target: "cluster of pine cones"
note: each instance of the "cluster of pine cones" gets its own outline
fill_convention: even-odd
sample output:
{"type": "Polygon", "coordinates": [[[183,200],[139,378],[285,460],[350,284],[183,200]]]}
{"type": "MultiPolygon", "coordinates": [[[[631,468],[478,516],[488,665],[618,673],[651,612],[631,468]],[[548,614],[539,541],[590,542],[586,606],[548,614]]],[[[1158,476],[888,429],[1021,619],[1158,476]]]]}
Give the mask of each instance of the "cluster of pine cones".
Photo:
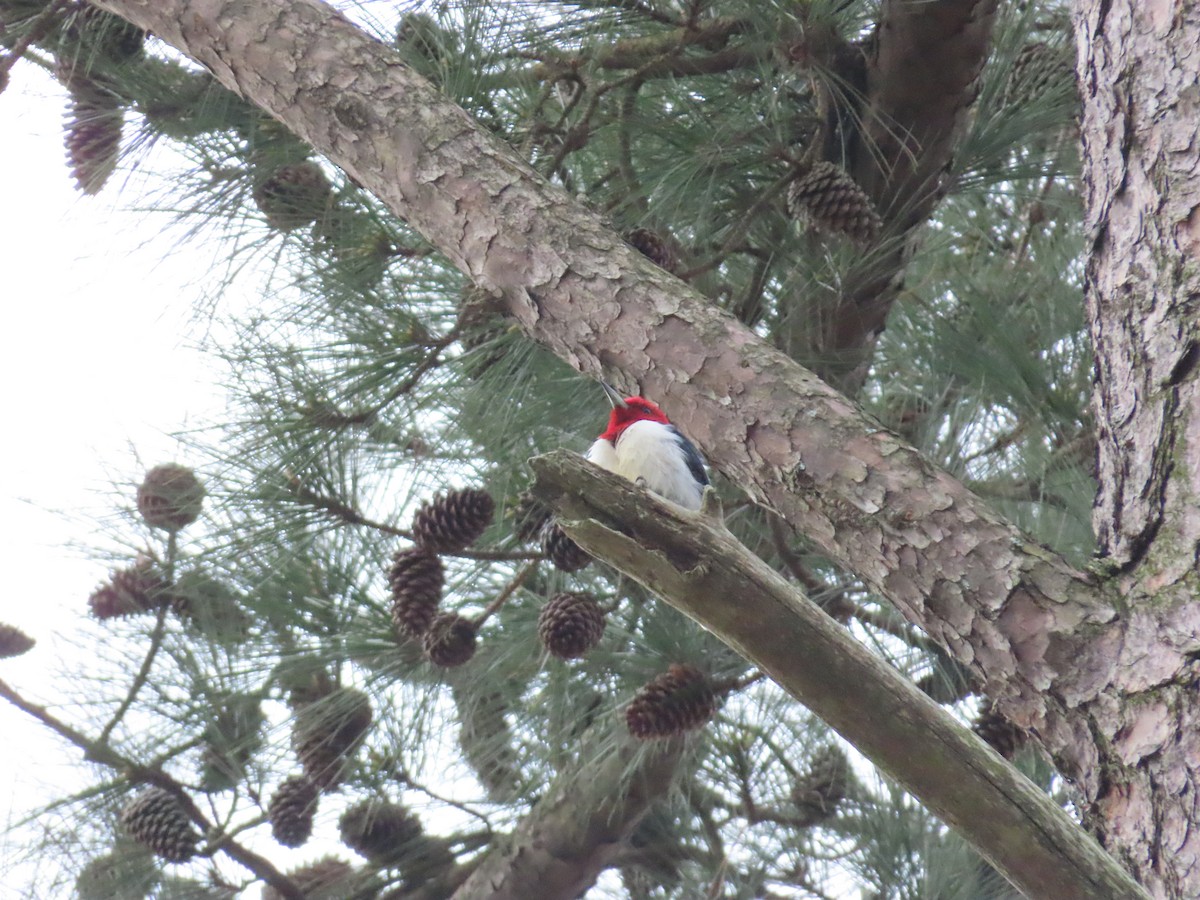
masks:
{"type": "MultiPolygon", "coordinates": [[[[427,657],[437,666],[452,667],[465,663],[474,655],[477,623],[460,615],[439,611],[446,574],[440,554],[462,551],[482,535],[493,519],[495,503],[484,490],[467,489],[447,492],[420,507],[413,520],[412,533],[415,547],[395,553],[388,573],[394,627],[401,637],[421,640],[427,657]]],[[[705,725],[719,706],[721,693],[704,673],[692,666],[676,665],[644,686],[625,710],[630,733],[643,740],[667,738],[705,725]]],[[[566,660],[582,657],[601,641],[605,628],[605,609],[588,592],[558,592],[545,603],[539,614],[536,631],[543,646],[554,657],[566,660]]],[[[591,560],[558,526],[548,509],[527,492],[518,499],[513,515],[515,536],[524,543],[538,542],[550,561],[561,571],[574,572],[591,560]]]]}

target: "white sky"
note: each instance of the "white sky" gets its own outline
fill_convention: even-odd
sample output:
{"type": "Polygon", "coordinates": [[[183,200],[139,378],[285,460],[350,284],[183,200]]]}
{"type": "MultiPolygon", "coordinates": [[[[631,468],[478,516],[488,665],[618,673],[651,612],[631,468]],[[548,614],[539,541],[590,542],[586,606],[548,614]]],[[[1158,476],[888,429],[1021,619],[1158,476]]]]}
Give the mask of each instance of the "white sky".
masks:
{"type": "MultiPolygon", "coordinates": [[[[4,172],[0,216],[0,378],[4,399],[0,446],[0,557],[5,579],[0,595],[0,621],[16,625],[39,641],[25,657],[0,661],[0,677],[28,697],[53,705],[66,686],[55,683],[56,655],[76,648],[54,638],[87,614],[87,597],[109,570],[102,560],[88,558],[85,547],[97,543],[86,524],[112,509],[106,497],[113,482],[137,483],[145,466],[176,459],[178,450],[167,434],[219,410],[223,394],[214,384],[213,369],[190,347],[184,334],[197,292],[197,256],[181,246],[165,257],[161,231],[167,217],[117,211],[132,204],[130,194],[119,196],[121,172],[97,198],[76,192],[66,162],[61,136],[65,97],[56,83],[33,65],[19,64],[0,102],[0,172],[4,172]]],[[[0,704],[0,900],[30,896],[8,864],[19,847],[15,838],[2,836],[7,824],[48,795],[60,796],[82,777],[74,765],[79,756],[7,703],[0,704]]]]}

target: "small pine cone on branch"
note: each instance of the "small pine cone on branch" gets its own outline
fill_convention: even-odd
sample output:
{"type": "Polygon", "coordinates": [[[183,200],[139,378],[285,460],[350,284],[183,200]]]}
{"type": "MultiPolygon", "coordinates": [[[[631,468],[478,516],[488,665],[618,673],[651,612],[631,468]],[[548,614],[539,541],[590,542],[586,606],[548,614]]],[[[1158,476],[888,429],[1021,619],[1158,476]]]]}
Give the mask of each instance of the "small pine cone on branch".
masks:
{"type": "Polygon", "coordinates": [[[877,238],[882,227],[882,220],[868,196],[844,170],[830,162],[822,161],[814,164],[808,172],[789,186],[786,201],[788,213],[795,218],[805,217],[816,227],[825,231],[844,235],[861,244],[870,243],[877,238]]]}
{"type": "Polygon", "coordinates": [[[1029,740],[1025,731],[991,708],[985,708],[980,710],[972,726],[974,732],[1007,760],[1012,761],[1029,740]]]}
{"type": "Polygon", "coordinates": [[[826,821],[833,816],[849,790],[852,774],[848,759],[843,751],[835,745],[829,745],[817,751],[810,760],[807,771],[795,780],[791,793],[792,801],[806,821],[813,825],[826,821]]]}
{"type": "Polygon", "coordinates": [[[267,814],[275,840],[284,847],[294,848],[302,846],[311,835],[319,796],[318,787],[304,775],[290,777],[282,782],[270,798],[267,814]]]}
{"type": "Polygon", "coordinates": [[[544,527],[542,533],[542,548],[555,567],[561,571],[571,573],[586,567],[591,561],[591,557],[576,544],[555,521],[551,520],[544,527]]]}
{"type": "Polygon", "coordinates": [[[697,668],[684,664],[672,664],[668,671],[651,680],[634,697],[626,708],[625,717],[629,731],[636,738],[643,740],[668,738],[703,727],[714,715],[719,705],[719,699],[709,678],[697,668]]]}
{"type": "Polygon", "coordinates": [[[321,790],[329,790],[337,786],[344,777],[350,758],[367,733],[373,721],[373,714],[369,699],[365,694],[353,688],[339,688],[320,700],[298,708],[293,723],[292,742],[297,757],[307,777],[321,790]]]}
{"type": "Polygon", "coordinates": [[[309,160],[280,166],[253,188],[253,199],[271,227],[280,231],[292,231],[313,223],[325,213],[332,201],[332,191],[329,180],[319,165],[309,160]]]}
{"type": "Polygon", "coordinates": [[[342,842],[364,858],[381,864],[403,857],[406,852],[406,846],[422,835],[423,829],[420,820],[403,805],[380,799],[367,799],[348,808],[339,819],[339,830],[342,842]]]}
{"type": "Polygon", "coordinates": [[[543,606],[538,619],[538,633],[543,646],[553,655],[562,659],[571,659],[583,656],[599,642],[605,629],[605,614],[598,602],[590,594],[564,592],[554,596],[543,606]]]}
{"type": "Polygon", "coordinates": [[[474,656],[476,648],[476,625],[472,620],[454,613],[442,613],[435,618],[423,638],[423,644],[426,655],[435,665],[445,668],[452,668],[465,664],[474,656]]]}
{"type": "Polygon", "coordinates": [[[552,514],[550,509],[529,491],[524,491],[518,496],[517,501],[512,510],[511,516],[513,523],[513,533],[521,543],[530,543],[538,539],[552,514]]]}
{"type": "Polygon", "coordinates": [[[152,787],[141,792],[126,804],[120,815],[120,824],[129,835],[168,862],[186,862],[194,856],[201,837],[193,827],[190,819],[175,796],[162,788],[152,787]]]}
{"type": "Polygon", "coordinates": [[[109,581],[95,590],[89,598],[89,606],[94,617],[102,620],[117,617],[145,613],[155,610],[168,601],[168,586],[150,560],[142,559],[133,566],[114,572],[109,581]]]}
{"type": "Polygon", "coordinates": [[[1014,62],[1004,91],[1003,106],[1015,106],[1033,103],[1050,93],[1061,90],[1064,94],[1075,86],[1075,74],[1069,51],[1065,48],[1057,48],[1043,42],[1033,42],[1022,47],[1014,62]]]}
{"type": "Polygon", "coordinates": [[[493,499],[487,491],[477,489],[452,490],[423,505],[414,516],[412,530],[415,543],[430,553],[455,552],[463,549],[480,537],[493,520],[495,506],[493,499]]]}
{"type": "Polygon", "coordinates": [[[35,640],[16,627],[0,622],[0,658],[10,658],[22,655],[30,650],[36,644],[35,640]]]}
{"type": "Polygon", "coordinates": [[[420,548],[396,551],[388,575],[392,601],[392,618],[395,629],[400,635],[413,638],[423,635],[437,615],[445,580],[444,567],[439,557],[420,548]]]}
{"type": "Polygon", "coordinates": [[[139,512],[149,526],[170,531],[177,531],[196,521],[200,514],[206,492],[203,485],[190,468],[175,464],[164,464],[152,468],[146,475],[137,492],[137,505],[139,512]]]}
{"type": "Polygon", "coordinates": [[[94,90],[80,91],[72,88],[70,104],[65,123],[64,143],[72,175],[79,190],[88,195],[95,195],[100,192],[116,168],[122,141],[124,112],[119,102],[102,92],[94,90]]]}
{"type": "Polygon", "coordinates": [[[671,239],[665,238],[658,233],[648,228],[636,228],[626,234],[625,239],[629,244],[657,265],[665,270],[674,274],[679,266],[679,259],[671,239]]]}

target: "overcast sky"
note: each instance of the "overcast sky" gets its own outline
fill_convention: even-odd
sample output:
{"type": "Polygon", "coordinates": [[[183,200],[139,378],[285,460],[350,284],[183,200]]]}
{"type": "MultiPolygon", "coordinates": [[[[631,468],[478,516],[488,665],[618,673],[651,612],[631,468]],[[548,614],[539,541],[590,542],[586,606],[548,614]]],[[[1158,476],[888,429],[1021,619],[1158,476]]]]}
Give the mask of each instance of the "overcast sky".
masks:
{"type": "MultiPolygon", "coordinates": [[[[53,705],[68,688],[51,677],[59,655],[79,652],[68,639],[72,624],[87,614],[87,596],[109,571],[106,562],[88,556],[86,547],[105,543],[87,523],[110,513],[112,483],[137,483],[143,467],[179,458],[170,433],[219,411],[223,394],[214,384],[214,368],[192,349],[186,335],[196,288],[197,259],[209,251],[169,245],[166,214],[120,212],[135,205],[136,193],[123,191],[120,172],[97,198],[76,192],[66,163],[61,134],[66,99],[56,83],[33,65],[21,64],[0,101],[0,169],[5,175],[0,213],[0,294],[3,298],[0,355],[4,408],[0,436],[0,554],[5,578],[0,594],[0,621],[16,625],[39,641],[22,659],[0,660],[0,677],[30,698],[53,705]]],[[[78,755],[12,707],[0,702],[0,872],[12,865],[19,839],[2,836],[5,826],[36,803],[79,783],[78,755]]],[[[0,899],[29,896],[10,869],[0,884],[0,899]]]]}

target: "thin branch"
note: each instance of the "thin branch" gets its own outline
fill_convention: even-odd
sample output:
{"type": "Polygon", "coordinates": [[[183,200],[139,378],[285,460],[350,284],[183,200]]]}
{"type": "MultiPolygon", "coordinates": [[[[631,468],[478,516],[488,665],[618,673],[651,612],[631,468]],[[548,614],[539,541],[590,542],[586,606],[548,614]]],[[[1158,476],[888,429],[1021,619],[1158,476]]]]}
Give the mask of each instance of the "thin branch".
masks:
{"type": "MultiPolygon", "coordinates": [[[[45,726],[83,751],[86,760],[103,764],[120,771],[131,783],[147,783],[163,788],[173,794],[191,818],[207,833],[213,829],[212,824],[180,784],[160,769],[144,766],[120,754],[104,741],[94,740],[56,717],[44,707],[27,700],[0,678],[0,697],[37,720],[45,726]]],[[[305,894],[293,881],[282,874],[268,860],[236,842],[228,834],[217,837],[210,845],[212,850],[223,852],[280,892],[287,900],[304,900],[305,894]]]]}
{"type": "MultiPolygon", "coordinates": [[[[165,628],[169,607],[165,604],[158,609],[154,628],[150,638],[150,643],[141,665],[132,682],[124,698],[113,715],[101,731],[97,741],[101,743],[106,743],[114,730],[124,717],[136,699],[141,689],[145,685],[156,657],[161,647],[165,632],[165,628]]],[[[174,532],[170,538],[174,542],[174,532]]]]}
{"type": "Polygon", "coordinates": [[[477,810],[469,805],[440,794],[420,783],[413,780],[404,769],[398,769],[395,773],[398,781],[404,786],[422,793],[431,798],[459,810],[480,820],[483,824],[489,835],[495,833],[490,821],[486,814],[477,810]]]}
{"type": "Polygon", "coordinates": [[[23,58],[30,46],[39,41],[47,35],[54,22],[55,17],[67,6],[67,0],[53,0],[34,20],[25,34],[15,42],[8,54],[0,58],[0,93],[8,82],[6,77],[16,62],[23,58]]]}
{"type": "Polygon", "coordinates": [[[473,623],[477,629],[504,604],[538,567],[540,560],[533,560],[522,567],[505,587],[489,605],[475,618],[473,623]]]}
{"type": "MultiPolygon", "coordinates": [[[[351,506],[338,498],[317,493],[304,485],[293,475],[288,482],[288,487],[298,501],[328,513],[345,524],[362,526],[408,540],[414,540],[414,534],[409,530],[367,518],[351,506]]],[[[501,551],[465,549],[442,554],[461,558],[490,561],[539,561],[547,558],[544,553],[528,551],[501,551]]]]}
{"type": "Polygon", "coordinates": [[[796,172],[791,169],[776,179],[761,192],[749,209],[740,215],[735,226],[720,248],[707,260],[679,275],[681,280],[688,281],[717,267],[732,253],[739,247],[752,224],[756,221],[760,212],[773,202],[777,201],[781,192],[796,176],[796,172]]]}

